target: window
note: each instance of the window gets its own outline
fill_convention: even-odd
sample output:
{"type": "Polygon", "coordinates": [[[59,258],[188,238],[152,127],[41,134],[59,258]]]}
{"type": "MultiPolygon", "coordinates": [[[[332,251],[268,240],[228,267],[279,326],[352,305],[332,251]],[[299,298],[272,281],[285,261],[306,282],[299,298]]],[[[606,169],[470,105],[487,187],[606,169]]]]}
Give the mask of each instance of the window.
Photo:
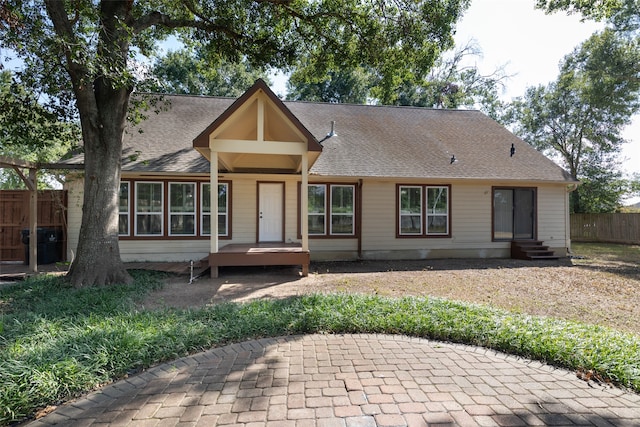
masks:
{"type": "Polygon", "coordinates": [[[129,207],[130,203],[130,191],[129,193],[130,183],[128,182],[120,182],[119,201],[119,214],[118,231],[119,235],[127,236],[130,234],[129,227],[129,219],[130,211],[129,207]]]}
{"type": "Polygon", "coordinates": [[[418,236],[422,237],[435,236],[449,236],[450,211],[449,186],[398,185],[398,236],[418,236]]]}
{"type": "Polygon", "coordinates": [[[339,234],[354,235],[354,186],[350,185],[331,185],[331,235],[337,235],[339,234]]]}
{"type": "Polygon", "coordinates": [[[422,235],[422,187],[413,187],[405,186],[400,188],[400,213],[399,218],[400,222],[399,226],[401,235],[422,235]]]}
{"type": "MultiPolygon", "coordinates": [[[[218,183],[218,236],[229,236],[229,214],[228,210],[229,204],[229,199],[228,195],[229,191],[229,183],[218,183]]],[[[202,183],[201,212],[201,235],[211,235],[211,216],[210,197],[211,183],[202,183]]]]}
{"type": "Polygon", "coordinates": [[[196,234],[195,189],[195,183],[169,183],[169,235],[192,236],[196,234]]]}
{"type": "Polygon", "coordinates": [[[310,236],[339,235],[351,236],[355,234],[355,185],[323,184],[310,184],[308,187],[308,232],[310,236]]]}
{"type": "Polygon", "coordinates": [[[136,219],[135,226],[135,234],[138,236],[159,235],[163,235],[163,184],[159,182],[137,182],[135,186],[136,195],[135,198],[135,215],[136,219]]]}
{"type": "Polygon", "coordinates": [[[426,218],[427,222],[426,233],[429,235],[439,234],[437,235],[446,235],[449,233],[448,226],[448,187],[426,187],[427,195],[426,218]]]}
{"type": "Polygon", "coordinates": [[[322,235],[326,234],[325,218],[326,204],[326,185],[308,185],[308,231],[309,235],[322,235]]]}

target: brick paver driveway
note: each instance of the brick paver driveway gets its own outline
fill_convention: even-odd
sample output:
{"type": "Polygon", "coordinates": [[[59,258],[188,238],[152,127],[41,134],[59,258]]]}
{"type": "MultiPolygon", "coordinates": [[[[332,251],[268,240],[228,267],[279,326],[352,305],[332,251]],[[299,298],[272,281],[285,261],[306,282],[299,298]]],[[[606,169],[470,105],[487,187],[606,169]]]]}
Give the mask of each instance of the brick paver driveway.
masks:
{"type": "Polygon", "coordinates": [[[365,335],[324,335],[292,336],[251,341],[214,349],[159,366],[111,385],[59,408],[47,416],[32,422],[29,426],[69,425],[88,426],[274,426],[280,427],[419,426],[521,426],[530,425],[569,426],[640,426],[640,395],[579,380],[574,373],[484,349],[400,336],[365,335]]]}

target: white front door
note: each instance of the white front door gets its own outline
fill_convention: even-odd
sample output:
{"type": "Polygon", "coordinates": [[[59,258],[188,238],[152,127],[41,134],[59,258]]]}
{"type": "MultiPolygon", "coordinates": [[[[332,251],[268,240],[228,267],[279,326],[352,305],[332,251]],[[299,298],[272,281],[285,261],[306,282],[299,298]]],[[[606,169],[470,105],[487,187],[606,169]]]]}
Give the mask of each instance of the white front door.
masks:
{"type": "Polygon", "coordinates": [[[259,238],[259,242],[283,242],[283,226],[284,222],[283,211],[284,183],[260,183],[258,188],[259,196],[258,216],[259,238]]]}

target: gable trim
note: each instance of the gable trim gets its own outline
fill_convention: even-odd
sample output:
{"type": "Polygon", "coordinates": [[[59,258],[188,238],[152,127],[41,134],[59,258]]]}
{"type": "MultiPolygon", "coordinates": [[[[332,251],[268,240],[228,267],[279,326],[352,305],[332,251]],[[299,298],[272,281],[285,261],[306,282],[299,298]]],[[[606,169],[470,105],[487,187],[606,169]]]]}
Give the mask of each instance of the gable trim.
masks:
{"type": "Polygon", "coordinates": [[[209,148],[209,136],[233,114],[237,111],[253,96],[261,90],[265,94],[306,139],[307,143],[307,151],[322,152],[322,146],[317,140],[300,121],[273,92],[262,79],[258,79],[252,87],[250,88],[241,96],[203,131],[193,140],[193,147],[197,149],[200,148],[209,148]]]}

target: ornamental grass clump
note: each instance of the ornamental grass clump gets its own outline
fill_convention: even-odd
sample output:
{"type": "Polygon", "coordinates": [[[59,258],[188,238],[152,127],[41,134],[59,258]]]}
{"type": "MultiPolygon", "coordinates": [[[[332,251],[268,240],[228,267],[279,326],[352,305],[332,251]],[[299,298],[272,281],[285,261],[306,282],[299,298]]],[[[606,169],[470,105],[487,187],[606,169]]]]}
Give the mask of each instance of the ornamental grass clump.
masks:
{"type": "Polygon", "coordinates": [[[135,283],[128,285],[78,289],[67,285],[61,278],[41,276],[0,289],[0,402],[0,425],[30,417],[40,408],[61,402],[102,385],[138,372],[153,365],[217,346],[256,338],[309,333],[366,333],[399,334],[481,346],[573,369],[587,370],[618,385],[640,392],[640,337],[604,327],[514,313],[485,306],[429,297],[388,298],[369,295],[336,294],[299,296],[279,300],[263,299],[244,304],[224,303],[197,310],[164,309],[153,311],[142,310],[139,304],[145,294],[161,286],[163,275],[134,272],[135,283]]]}

